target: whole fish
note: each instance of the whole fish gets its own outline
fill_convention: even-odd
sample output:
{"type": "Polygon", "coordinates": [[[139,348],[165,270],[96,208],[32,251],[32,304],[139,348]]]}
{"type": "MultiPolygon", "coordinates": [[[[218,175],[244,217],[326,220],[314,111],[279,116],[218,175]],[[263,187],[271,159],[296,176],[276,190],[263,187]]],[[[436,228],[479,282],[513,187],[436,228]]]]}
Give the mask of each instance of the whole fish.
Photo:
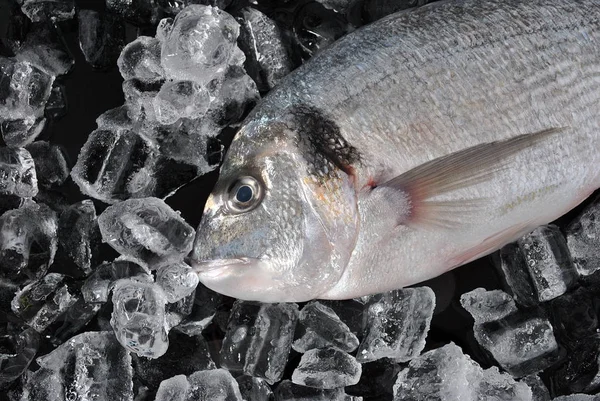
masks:
{"type": "Polygon", "coordinates": [[[566,213],[600,187],[600,0],[466,0],[440,3],[389,16],[342,38],[287,77],[259,103],[243,124],[226,155],[217,184],[207,201],[191,258],[201,280],[209,288],[236,298],[269,302],[351,298],[416,284],[490,253],[536,228],[566,213]]]}

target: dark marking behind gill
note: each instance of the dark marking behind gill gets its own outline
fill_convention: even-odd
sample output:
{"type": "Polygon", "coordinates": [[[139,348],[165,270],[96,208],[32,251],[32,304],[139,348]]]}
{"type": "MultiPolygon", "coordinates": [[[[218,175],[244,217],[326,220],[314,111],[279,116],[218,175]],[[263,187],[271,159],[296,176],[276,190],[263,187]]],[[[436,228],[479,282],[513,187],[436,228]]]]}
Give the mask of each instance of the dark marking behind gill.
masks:
{"type": "Polygon", "coordinates": [[[306,159],[309,161],[310,169],[309,173],[319,176],[328,175],[326,169],[320,167],[330,164],[352,177],[354,170],[354,165],[360,163],[360,154],[357,149],[347,142],[335,121],[316,108],[304,105],[295,106],[291,111],[292,116],[293,128],[298,134],[297,139],[297,145],[306,159]]]}

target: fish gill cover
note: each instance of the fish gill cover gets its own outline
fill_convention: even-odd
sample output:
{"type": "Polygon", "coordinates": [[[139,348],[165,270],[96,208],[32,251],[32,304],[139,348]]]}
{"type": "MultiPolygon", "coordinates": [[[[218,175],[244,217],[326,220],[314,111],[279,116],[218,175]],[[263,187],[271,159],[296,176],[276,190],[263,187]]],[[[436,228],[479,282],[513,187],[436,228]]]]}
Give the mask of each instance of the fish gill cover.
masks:
{"type": "Polygon", "coordinates": [[[418,286],[350,300],[270,304],[230,299],[203,286],[187,261],[204,202],[216,179],[215,169],[241,120],[284,76],[341,37],[363,25],[400,10],[424,5],[428,0],[109,0],[105,2],[64,0],[4,0],[0,4],[0,245],[0,400],[40,401],[67,400],[128,401],[244,400],[248,401],[345,400],[593,400],[600,386],[600,200],[591,199],[555,224],[541,227],[493,255],[418,286]]]}

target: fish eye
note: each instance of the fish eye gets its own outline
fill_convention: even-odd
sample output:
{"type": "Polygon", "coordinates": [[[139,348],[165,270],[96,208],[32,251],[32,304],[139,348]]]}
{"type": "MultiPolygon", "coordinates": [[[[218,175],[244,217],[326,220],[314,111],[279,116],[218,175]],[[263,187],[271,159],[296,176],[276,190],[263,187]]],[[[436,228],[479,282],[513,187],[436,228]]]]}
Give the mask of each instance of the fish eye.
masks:
{"type": "Polygon", "coordinates": [[[255,178],[248,176],[239,178],[230,188],[228,195],[228,208],[235,213],[240,213],[249,211],[256,207],[262,199],[262,188],[259,182],[255,178]]]}

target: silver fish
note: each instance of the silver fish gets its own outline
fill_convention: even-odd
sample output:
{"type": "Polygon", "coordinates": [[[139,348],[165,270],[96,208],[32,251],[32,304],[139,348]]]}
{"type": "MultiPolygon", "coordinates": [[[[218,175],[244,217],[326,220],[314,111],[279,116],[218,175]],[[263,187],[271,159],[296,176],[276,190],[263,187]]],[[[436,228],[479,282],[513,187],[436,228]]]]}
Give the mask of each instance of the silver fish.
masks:
{"type": "Polygon", "coordinates": [[[429,279],[487,254],[569,211],[600,186],[600,0],[463,0],[436,4],[395,14],[349,34],[292,73],[262,100],[243,124],[228,151],[218,181],[207,202],[191,258],[202,282],[211,289],[238,298],[268,302],[351,298],[403,287],[429,279]]]}

